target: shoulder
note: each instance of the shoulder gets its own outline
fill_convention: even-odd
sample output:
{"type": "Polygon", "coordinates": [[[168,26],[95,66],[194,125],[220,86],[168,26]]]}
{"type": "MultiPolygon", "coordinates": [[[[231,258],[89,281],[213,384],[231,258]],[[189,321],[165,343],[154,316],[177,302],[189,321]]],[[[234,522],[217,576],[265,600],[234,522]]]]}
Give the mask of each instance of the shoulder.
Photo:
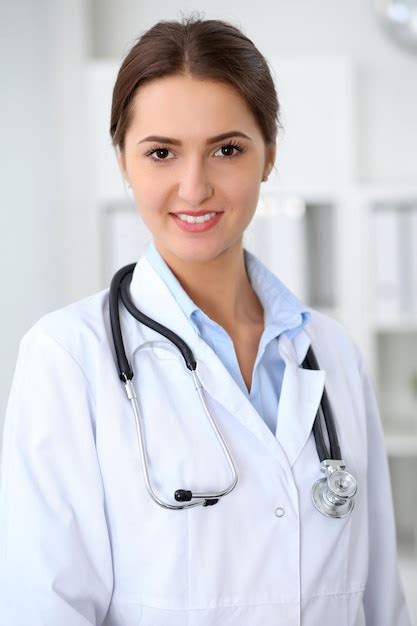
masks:
{"type": "Polygon", "coordinates": [[[308,309],[311,315],[311,319],[305,328],[306,332],[310,338],[312,344],[316,349],[319,356],[330,364],[352,368],[362,372],[365,365],[363,352],[356,340],[355,340],[346,326],[340,321],[318,310],[309,307],[308,309]]]}
{"type": "Polygon", "coordinates": [[[371,422],[378,422],[380,419],[373,378],[362,348],[342,322],[313,309],[310,323],[306,325],[306,331],[309,337],[321,369],[325,371],[325,386],[331,401],[338,408],[339,414],[347,420],[356,431],[361,433],[366,441],[366,430],[371,422]]]}
{"type": "Polygon", "coordinates": [[[53,342],[78,362],[85,362],[92,353],[108,342],[108,335],[110,331],[109,308],[109,287],[96,293],[45,314],[32,325],[22,337],[21,344],[53,342]]]}

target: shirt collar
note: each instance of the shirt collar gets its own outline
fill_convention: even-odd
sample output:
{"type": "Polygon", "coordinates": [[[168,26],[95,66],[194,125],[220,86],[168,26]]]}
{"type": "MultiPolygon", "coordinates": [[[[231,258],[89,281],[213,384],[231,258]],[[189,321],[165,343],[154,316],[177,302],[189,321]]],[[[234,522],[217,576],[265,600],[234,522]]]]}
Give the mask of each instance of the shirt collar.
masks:
{"type": "Polygon", "coordinates": [[[264,324],[265,328],[270,328],[271,333],[279,334],[282,332],[286,332],[290,338],[297,334],[301,328],[305,326],[311,318],[311,313],[308,307],[304,305],[300,299],[255,255],[246,249],[244,249],[245,264],[250,282],[260,301],[264,310],[264,324]]]}
{"type": "Polygon", "coordinates": [[[147,245],[144,252],[144,255],[167,285],[171,291],[179,305],[190,320],[192,322],[192,315],[194,311],[200,311],[199,307],[192,300],[182,286],[157,249],[152,239],[147,245]]]}
{"type": "MultiPolygon", "coordinates": [[[[264,309],[264,326],[269,328],[269,334],[279,335],[283,331],[291,338],[296,334],[307,324],[311,317],[311,312],[288,288],[277,276],[262,263],[258,257],[244,248],[244,255],[245,265],[250,282],[258,297],[264,309]]],[[[206,314],[197,306],[184,289],[156,248],[152,238],[146,247],[144,253],[148,260],[170,289],[177,302],[192,324],[196,327],[194,317],[199,316],[209,320],[206,314]]]]}

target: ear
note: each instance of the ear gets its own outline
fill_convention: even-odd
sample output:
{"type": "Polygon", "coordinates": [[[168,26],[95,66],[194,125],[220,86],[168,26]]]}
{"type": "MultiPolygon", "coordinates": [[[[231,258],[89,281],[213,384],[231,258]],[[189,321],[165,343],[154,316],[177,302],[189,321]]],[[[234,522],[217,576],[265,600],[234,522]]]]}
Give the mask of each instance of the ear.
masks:
{"type": "Polygon", "coordinates": [[[125,158],[125,154],[120,149],[118,145],[116,148],[116,154],[120,170],[123,176],[128,183],[130,182],[129,179],[126,168],[125,158]]]}
{"type": "Polygon", "coordinates": [[[271,172],[275,162],[276,154],[276,143],[272,143],[274,144],[267,145],[265,148],[265,158],[264,177],[269,176],[270,172],[271,172]]]}

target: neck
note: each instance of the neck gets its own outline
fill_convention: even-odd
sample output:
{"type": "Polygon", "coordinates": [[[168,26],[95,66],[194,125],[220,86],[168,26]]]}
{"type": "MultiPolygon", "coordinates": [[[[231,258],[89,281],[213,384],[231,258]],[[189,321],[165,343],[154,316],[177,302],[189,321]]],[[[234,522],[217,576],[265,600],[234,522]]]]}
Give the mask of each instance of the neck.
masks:
{"type": "Polygon", "coordinates": [[[159,252],[193,302],[211,318],[224,328],[230,335],[238,327],[242,328],[256,324],[263,324],[263,307],[251,285],[248,277],[244,261],[244,252],[241,240],[209,262],[194,262],[184,261],[155,243],[159,252]]]}

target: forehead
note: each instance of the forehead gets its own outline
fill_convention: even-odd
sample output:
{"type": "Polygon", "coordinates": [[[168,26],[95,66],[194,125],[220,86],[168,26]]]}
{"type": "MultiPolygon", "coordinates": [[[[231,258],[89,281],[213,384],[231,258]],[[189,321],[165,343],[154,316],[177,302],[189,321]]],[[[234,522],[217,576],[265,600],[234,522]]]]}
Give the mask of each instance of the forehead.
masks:
{"type": "Polygon", "coordinates": [[[154,132],[171,135],[200,133],[204,136],[232,128],[238,128],[244,132],[255,133],[256,121],[245,98],[231,85],[219,82],[198,79],[187,76],[176,75],[155,79],[142,85],[135,94],[133,105],[133,112],[132,129],[138,132],[154,132]]]}

